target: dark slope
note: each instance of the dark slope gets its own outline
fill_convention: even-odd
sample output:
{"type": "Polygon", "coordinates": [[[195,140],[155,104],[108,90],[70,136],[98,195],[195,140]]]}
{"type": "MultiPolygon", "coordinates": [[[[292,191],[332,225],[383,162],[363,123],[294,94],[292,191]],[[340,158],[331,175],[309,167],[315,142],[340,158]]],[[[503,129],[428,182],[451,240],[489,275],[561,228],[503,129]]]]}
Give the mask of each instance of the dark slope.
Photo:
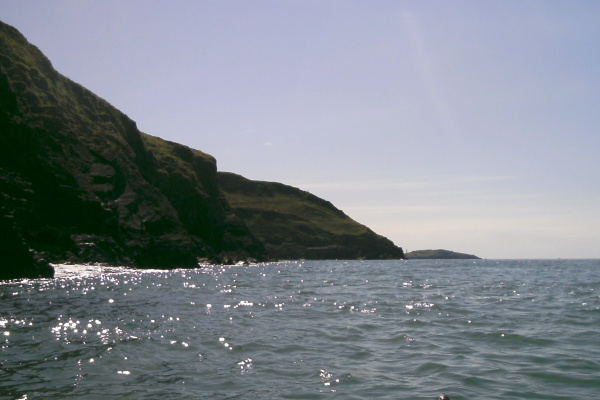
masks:
{"type": "Polygon", "coordinates": [[[48,274],[49,269],[37,260],[117,263],[149,267],[197,266],[197,258],[208,258],[213,260],[263,258],[264,250],[241,221],[232,214],[217,185],[215,160],[206,154],[141,133],[131,119],[94,94],[55,71],[47,58],[14,28],[0,22],[0,228],[0,278],[48,274]]]}
{"type": "Polygon", "coordinates": [[[407,259],[481,259],[474,255],[467,254],[450,251],[448,250],[438,249],[436,250],[420,250],[409,252],[405,255],[407,259]]]}
{"type": "Polygon", "coordinates": [[[264,242],[269,257],[280,259],[388,259],[403,258],[403,251],[389,240],[375,233],[365,226],[357,223],[329,202],[302,190],[279,183],[256,181],[249,180],[233,173],[218,172],[218,178],[221,189],[237,216],[243,219],[254,235],[264,242]]]}

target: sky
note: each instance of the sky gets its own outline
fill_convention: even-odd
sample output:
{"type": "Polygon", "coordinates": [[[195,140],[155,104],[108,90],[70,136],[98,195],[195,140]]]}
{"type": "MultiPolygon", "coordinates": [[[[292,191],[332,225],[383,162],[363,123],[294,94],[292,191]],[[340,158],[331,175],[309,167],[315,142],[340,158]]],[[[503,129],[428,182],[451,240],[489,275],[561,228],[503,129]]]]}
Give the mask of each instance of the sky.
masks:
{"type": "Polygon", "coordinates": [[[600,9],[600,1],[510,0],[495,1],[309,0],[170,0],[37,1],[1,0],[0,20],[17,28],[48,57],[59,72],[93,91],[132,118],[143,132],[204,151],[216,157],[219,170],[238,173],[250,179],[284,182],[329,200],[348,215],[407,250],[442,248],[491,258],[600,258],[600,9]]]}

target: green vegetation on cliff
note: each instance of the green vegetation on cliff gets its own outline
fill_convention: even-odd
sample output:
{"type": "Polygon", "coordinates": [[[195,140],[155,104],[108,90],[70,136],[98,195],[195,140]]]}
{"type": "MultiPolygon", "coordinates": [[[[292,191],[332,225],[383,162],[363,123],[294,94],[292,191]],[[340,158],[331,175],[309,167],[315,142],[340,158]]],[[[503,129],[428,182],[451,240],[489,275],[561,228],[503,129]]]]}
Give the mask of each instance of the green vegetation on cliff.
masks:
{"type": "Polygon", "coordinates": [[[220,187],[235,213],[247,224],[253,234],[263,242],[270,257],[278,259],[290,258],[297,259],[386,259],[403,258],[403,251],[389,240],[375,233],[365,226],[353,220],[329,202],[300,189],[279,183],[256,181],[249,180],[233,173],[218,173],[220,187]]]}

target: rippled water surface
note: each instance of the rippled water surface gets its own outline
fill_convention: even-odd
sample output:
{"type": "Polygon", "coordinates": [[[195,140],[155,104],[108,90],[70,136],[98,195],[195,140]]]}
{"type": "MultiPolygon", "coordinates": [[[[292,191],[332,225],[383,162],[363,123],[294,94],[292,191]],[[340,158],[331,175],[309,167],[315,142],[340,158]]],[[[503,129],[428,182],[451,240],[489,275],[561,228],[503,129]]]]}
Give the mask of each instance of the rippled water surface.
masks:
{"type": "Polygon", "coordinates": [[[322,261],[277,263],[242,266],[212,266],[194,270],[146,271],[95,266],[57,266],[57,279],[0,283],[0,399],[12,399],[433,399],[442,391],[454,400],[475,399],[598,399],[600,391],[600,260],[564,261],[413,261],[322,261]]]}

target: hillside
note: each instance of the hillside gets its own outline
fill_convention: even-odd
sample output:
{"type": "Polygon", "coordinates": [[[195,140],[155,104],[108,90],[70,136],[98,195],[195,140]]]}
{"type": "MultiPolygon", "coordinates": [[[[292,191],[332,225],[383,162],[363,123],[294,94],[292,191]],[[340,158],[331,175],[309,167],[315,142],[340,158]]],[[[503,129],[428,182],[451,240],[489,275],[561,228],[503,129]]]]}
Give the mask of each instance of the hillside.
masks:
{"type": "Polygon", "coordinates": [[[389,240],[375,233],[365,226],[353,220],[329,202],[300,189],[279,183],[256,181],[249,180],[236,174],[219,172],[218,177],[220,187],[236,215],[245,222],[253,234],[263,242],[269,256],[276,259],[386,259],[403,258],[403,251],[389,240]]]}
{"type": "Polygon", "coordinates": [[[406,253],[406,258],[409,259],[481,259],[474,255],[467,254],[450,251],[448,250],[438,249],[436,250],[419,250],[406,253]]]}
{"type": "Polygon", "coordinates": [[[305,258],[378,258],[401,257],[402,249],[353,221],[327,202],[285,185],[263,182],[256,187],[267,187],[268,191],[244,189],[254,185],[232,175],[217,174],[216,160],[208,154],[140,132],[133,120],[101,98],[57,72],[46,57],[14,28],[0,22],[0,253],[0,279],[43,276],[52,276],[51,262],[92,263],[98,262],[147,268],[195,267],[200,259],[218,263],[258,260],[305,258]],[[271,209],[250,208],[248,204],[264,203],[271,200],[271,209]]]}

